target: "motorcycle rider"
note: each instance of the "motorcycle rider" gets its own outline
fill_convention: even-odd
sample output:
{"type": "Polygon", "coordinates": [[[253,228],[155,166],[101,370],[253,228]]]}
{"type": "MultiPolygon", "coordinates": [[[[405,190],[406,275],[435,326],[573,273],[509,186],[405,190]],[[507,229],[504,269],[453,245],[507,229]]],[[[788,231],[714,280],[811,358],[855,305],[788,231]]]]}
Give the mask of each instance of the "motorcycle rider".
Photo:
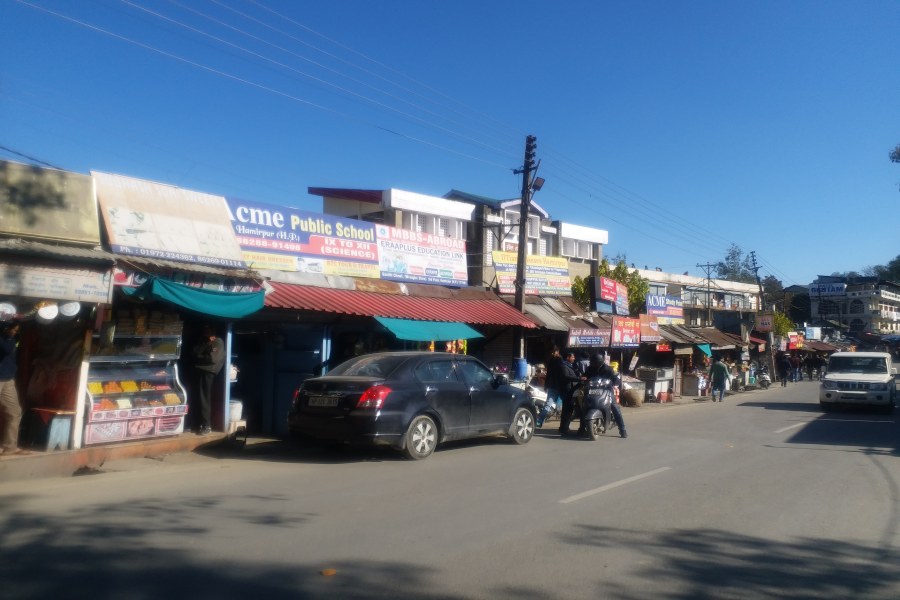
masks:
{"type": "Polygon", "coordinates": [[[559,403],[559,399],[564,396],[562,393],[563,387],[560,382],[560,373],[563,368],[562,364],[564,361],[560,355],[560,351],[558,347],[554,345],[547,363],[545,382],[545,388],[547,396],[544,406],[538,415],[536,421],[537,427],[541,427],[551,410],[559,403]]]}
{"type": "Polygon", "coordinates": [[[586,371],[586,377],[589,379],[596,377],[603,378],[611,380],[616,392],[616,398],[610,405],[610,409],[613,419],[619,430],[621,438],[627,438],[628,436],[625,426],[624,419],[618,401],[618,391],[621,384],[621,377],[611,366],[607,365],[602,356],[598,353],[591,356],[589,365],[586,371]]]}

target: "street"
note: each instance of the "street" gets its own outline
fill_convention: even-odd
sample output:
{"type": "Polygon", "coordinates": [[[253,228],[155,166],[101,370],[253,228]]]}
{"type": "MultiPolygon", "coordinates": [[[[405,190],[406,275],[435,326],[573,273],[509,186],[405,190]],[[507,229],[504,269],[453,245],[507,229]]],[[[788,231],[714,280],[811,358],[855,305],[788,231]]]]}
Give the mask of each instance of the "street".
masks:
{"type": "Polygon", "coordinates": [[[394,452],[346,449],[276,441],[255,443],[242,450],[219,448],[201,454],[171,455],[162,460],[137,459],[104,465],[99,473],[76,477],[12,482],[0,487],[3,521],[1,544],[2,598],[477,598],[830,598],[899,598],[900,594],[900,435],[898,417],[865,412],[820,412],[816,382],[803,382],[727,396],[723,404],[704,402],[625,409],[629,439],[612,435],[597,442],[559,438],[553,420],[523,447],[502,439],[449,444],[423,462],[406,461],[394,452]]]}

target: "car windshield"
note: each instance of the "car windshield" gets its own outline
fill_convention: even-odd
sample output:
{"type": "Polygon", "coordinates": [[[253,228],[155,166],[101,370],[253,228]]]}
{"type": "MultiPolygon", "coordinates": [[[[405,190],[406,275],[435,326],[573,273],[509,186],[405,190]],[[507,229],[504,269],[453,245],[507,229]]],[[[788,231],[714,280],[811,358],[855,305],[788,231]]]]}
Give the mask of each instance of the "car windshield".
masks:
{"type": "Polygon", "coordinates": [[[353,358],[339,365],[327,373],[327,375],[387,377],[403,362],[406,360],[404,356],[388,355],[365,355],[353,358]]]}
{"type": "Polygon", "coordinates": [[[828,373],[835,373],[881,374],[887,374],[887,364],[885,358],[881,357],[834,356],[832,356],[828,365],[828,373]]]}

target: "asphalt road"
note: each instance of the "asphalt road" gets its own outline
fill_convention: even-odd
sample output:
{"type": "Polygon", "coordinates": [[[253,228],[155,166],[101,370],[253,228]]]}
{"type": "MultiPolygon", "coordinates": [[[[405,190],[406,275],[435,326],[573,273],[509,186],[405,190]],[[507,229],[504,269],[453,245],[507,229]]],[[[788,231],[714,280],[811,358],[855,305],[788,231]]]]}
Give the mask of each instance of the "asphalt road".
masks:
{"type": "Polygon", "coordinates": [[[558,438],[551,422],[525,447],[498,440],[448,445],[423,462],[408,462],[392,452],[347,450],[274,441],[252,444],[242,451],[223,449],[203,455],[174,455],[161,460],[140,459],[104,465],[101,473],[79,477],[8,483],[0,486],[3,525],[0,529],[0,598],[429,598],[613,598],[617,599],[780,598],[900,598],[900,429],[897,417],[864,412],[821,414],[814,382],[730,395],[723,404],[703,403],[626,410],[630,438],[609,437],[596,442],[558,438]]]}

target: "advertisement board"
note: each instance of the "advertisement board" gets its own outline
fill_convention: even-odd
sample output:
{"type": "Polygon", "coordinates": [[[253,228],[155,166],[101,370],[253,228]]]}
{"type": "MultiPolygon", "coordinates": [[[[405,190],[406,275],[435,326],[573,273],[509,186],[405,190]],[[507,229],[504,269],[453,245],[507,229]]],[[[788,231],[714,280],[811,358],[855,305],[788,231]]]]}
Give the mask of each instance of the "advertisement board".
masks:
{"type": "Polygon", "coordinates": [[[92,172],[97,197],[112,252],[149,259],[160,259],[222,267],[246,268],[245,262],[233,231],[228,208],[224,197],[184,189],[173,186],[111,174],[92,172]]]}
{"type": "MultiPolygon", "coordinates": [[[[526,282],[525,289],[525,295],[571,296],[571,282],[568,271],[568,260],[563,257],[556,257],[533,255],[526,256],[525,275],[526,282]]],[[[517,254],[510,252],[494,251],[492,255],[500,293],[505,294],[514,294],[517,265],[517,254]]]]}
{"type": "Polygon", "coordinates": [[[612,338],[610,344],[611,347],[638,347],[641,340],[640,336],[641,324],[640,319],[619,316],[614,316],[612,326],[612,338]]]}
{"type": "Polygon", "coordinates": [[[574,328],[569,330],[567,347],[572,348],[583,348],[587,347],[596,348],[609,346],[610,332],[608,328],[599,329],[591,328],[574,328]]]}
{"type": "Polygon", "coordinates": [[[759,313],[756,315],[754,329],[760,332],[768,332],[773,331],[774,325],[774,313],[759,313]]]}
{"type": "Polygon", "coordinates": [[[683,319],[684,315],[683,310],[683,302],[681,298],[673,295],[665,295],[647,294],[646,299],[647,314],[673,319],[683,319]]]}
{"type": "Polygon", "coordinates": [[[659,325],[657,321],[657,316],[644,314],[639,315],[640,327],[640,342],[657,342],[662,339],[659,330],[659,325]]]}
{"type": "Polygon", "coordinates": [[[811,284],[809,287],[809,296],[812,297],[837,296],[842,296],[846,295],[847,283],[824,283],[822,284],[811,284]]]}
{"type": "Polygon", "coordinates": [[[465,240],[400,229],[383,225],[376,225],[380,278],[386,280],[435,284],[461,287],[468,285],[468,279],[465,240]]]}

